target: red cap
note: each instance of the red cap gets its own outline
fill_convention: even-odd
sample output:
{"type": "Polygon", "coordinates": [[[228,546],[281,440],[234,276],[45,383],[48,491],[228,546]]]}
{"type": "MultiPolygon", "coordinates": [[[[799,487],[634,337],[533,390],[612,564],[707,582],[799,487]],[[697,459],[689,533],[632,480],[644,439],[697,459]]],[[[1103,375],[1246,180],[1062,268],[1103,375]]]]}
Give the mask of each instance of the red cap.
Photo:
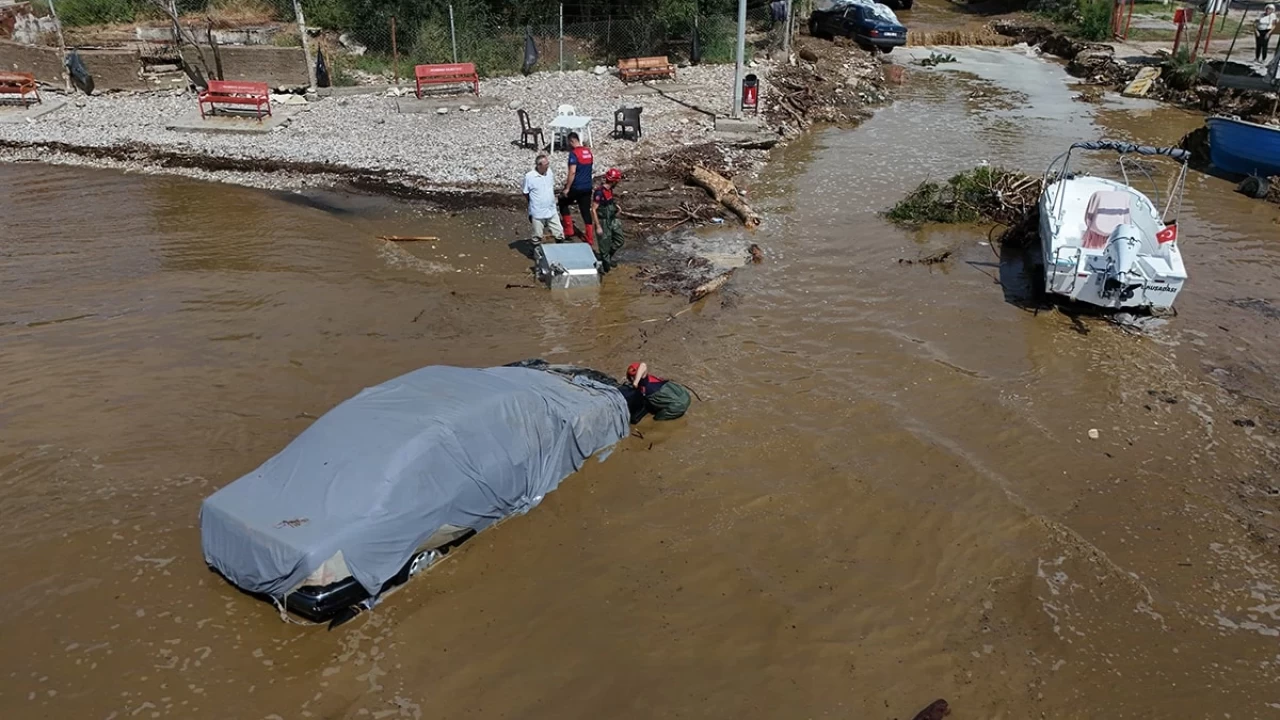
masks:
{"type": "Polygon", "coordinates": [[[619,182],[622,178],[622,173],[616,168],[609,168],[604,175],[605,180],[609,182],[619,182]]]}
{"type": "Polygon", "coordinates": [[[627,377],[633,377],[638,373],[640,365],[639,363],[633,363],[628,366],[627,371],[627,377]]]}

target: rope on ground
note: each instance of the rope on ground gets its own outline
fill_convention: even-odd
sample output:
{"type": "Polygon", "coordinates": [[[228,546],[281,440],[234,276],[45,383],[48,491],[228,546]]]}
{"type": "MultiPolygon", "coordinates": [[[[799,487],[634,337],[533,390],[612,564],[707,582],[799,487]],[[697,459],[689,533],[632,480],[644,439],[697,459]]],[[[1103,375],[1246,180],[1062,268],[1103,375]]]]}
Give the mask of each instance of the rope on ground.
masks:
{"type": "Polygon", "coordinates": [[[669,95],[651,81],[645,81],[644,85],[654,90],[660,96],[673,102],[713,118],[717,117],[716,113],[691,103],[686,102],[670,95],[669,95]]]}

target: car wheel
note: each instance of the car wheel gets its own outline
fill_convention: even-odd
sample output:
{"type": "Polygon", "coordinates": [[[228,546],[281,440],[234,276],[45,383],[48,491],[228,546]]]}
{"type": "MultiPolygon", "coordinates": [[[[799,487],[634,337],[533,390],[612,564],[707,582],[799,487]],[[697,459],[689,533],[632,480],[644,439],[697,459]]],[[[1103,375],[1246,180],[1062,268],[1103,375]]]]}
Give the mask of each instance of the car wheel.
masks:
{"type": "Polygon", "coordinates": [[[427,569],[437,561],[443,555],[437,550],[432,549],[419,553],[413,557],[409,564],[408,577],[411,578],[420,572],[427,569]]]}
{"type": "Polygon", "coordinates": [[[914,0],[901,0],[900,4],[902,10],[908,10],[912,9],[913,4],[914,0]]]}
{"type": "Polygon", "coordinates": [[[893,50],[893,46],[884,46],[886,47],[879,48],[880,52],[884,54],[888,54],[893,50]]]}

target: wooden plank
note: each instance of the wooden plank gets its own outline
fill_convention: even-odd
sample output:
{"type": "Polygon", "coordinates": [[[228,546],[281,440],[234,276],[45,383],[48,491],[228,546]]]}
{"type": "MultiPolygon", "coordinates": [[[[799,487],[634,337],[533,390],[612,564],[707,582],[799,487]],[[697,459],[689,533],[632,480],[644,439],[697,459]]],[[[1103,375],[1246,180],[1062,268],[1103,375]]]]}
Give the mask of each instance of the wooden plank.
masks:
{"type": "Polygon", "coordinates": [[[1136,76],[1123,90],[1121,94],[1128,97],[1145,97],[1150,91],[1154,82],[1160,77],[1161,71],[1161,67],[1151,66],[1146,66],[1140,69],[1136,76]]]}

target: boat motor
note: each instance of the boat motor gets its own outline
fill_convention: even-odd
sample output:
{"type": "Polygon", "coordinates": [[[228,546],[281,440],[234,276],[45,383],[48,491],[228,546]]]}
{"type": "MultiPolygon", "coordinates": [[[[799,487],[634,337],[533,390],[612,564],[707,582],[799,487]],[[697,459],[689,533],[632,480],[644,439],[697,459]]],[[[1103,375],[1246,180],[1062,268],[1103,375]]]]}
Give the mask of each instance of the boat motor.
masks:
{"type": "Polygon", "coordinates": [[[1142,245],[1140,230],[1132,224],[1121,224],[1114,229],[1109,238],[1105,251],[1107,262],[1103,285],[1100,295],[1107,298],[1119,294],[1119,301],[1124,302],[1132,298],[1136,291],[1146,283],[1147,279],[1138,263],[1138,255],[1142,245]]]}

